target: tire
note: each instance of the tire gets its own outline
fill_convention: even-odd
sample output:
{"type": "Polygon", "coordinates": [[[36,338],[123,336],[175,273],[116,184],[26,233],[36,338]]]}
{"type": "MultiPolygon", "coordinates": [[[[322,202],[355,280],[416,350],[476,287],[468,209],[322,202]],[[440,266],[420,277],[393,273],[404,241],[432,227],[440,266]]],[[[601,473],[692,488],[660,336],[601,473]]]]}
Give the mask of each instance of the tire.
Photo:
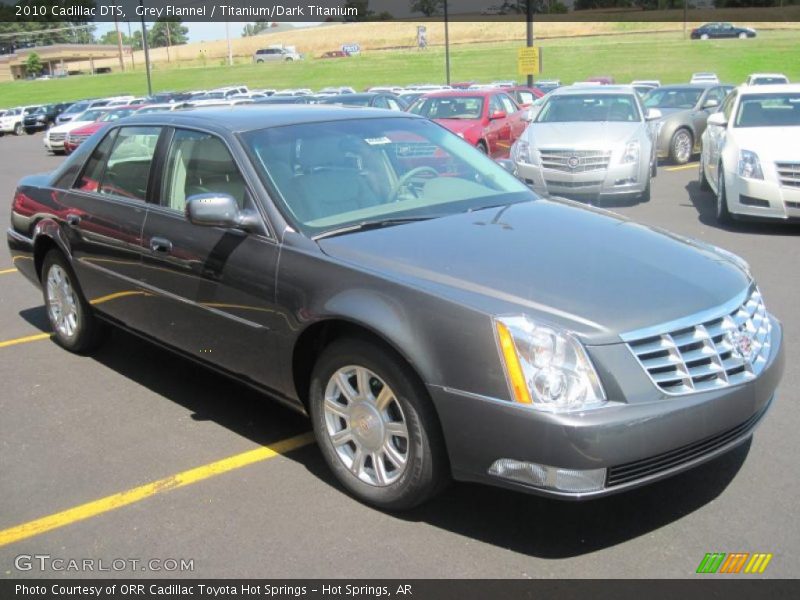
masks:
{"type": "Polygon", "coordinates": [[[649,178],[645,190],[641,194],[639,198],[640,202],[645,203],[650,202],[651,198],[651,186],[652,184],[649,178]]]}
{"type": "Polygon", "coordinates": [[[693,144],[693,137],[690,131],[684,128],[680,128],[674,133],[670,141],[669,154],[672,162],[680,165],[688,163],[692,156],[693,144]]]}
{"type": "Polygon", "coordinates": [[[700,37],[701,40],[707,40],[709,39],[709,35],[707,34],[702,34],[700,37]]]}
{"type": "Polygon", "coordinates": [[[480,141],[476,144],[476,148],[484,154],[487,155],[489,154],[487,145],[484,141],[480,141]]]}
{"type": "Polygon", "coordinates": [[[732,221],[732,216],[728,208],[727,197],[725,187],[724,171],[721,162],[718,169],[718,178],[716,204],[716,213],[717,221],[722,224],[730,224],[732,221]]]}
{"type": "Polygon", "coordinates": [[[743,33],[739,33],[738,38],[741,39],[747,39],[748,37],[746,33],[742,32],[743,33]]]}
{"type": "Polygon", "coordinates": [[[658,163],[657,158],[654,158],[651,164],[650,173],[651,178],[653,178],[657,177],[658,169],[657,170],[657,165],[658,163]]]}
{"type": "Polygon", "coordinates": [[[263,64],[264,62],[264,60],[260,59],[255,61],[257,62],[255,63],[259,64],[263,64]]]}
{"type": "Polygon", "coordinates": [[[710,191],[711,189],[710,185],[705,173],[705,167],[703,157],[701,152],[699,163],[699,171],[698,176],[699,186],[701,190],[706,191],[710,191]]]}
{"type": "Polygon", "coordinates": [[[25,132],[28,135],[33,135],[38,131],[35,129],[26,129],[25,132]]]}
{"type": "Polygon", "coordinates": [[[402,359],[380,345],[362,339],[346,338],[334,342],[321,353],[312,372],[309,403],[314,433],[325,460],[341,484],[358,500],[385,510],[407,510],[426,501],[443,489],[450,477],[444,442],[437,417],[424,387],[415,374],[402,359]],[[397,430],[397,435],[387,435],[387,425],[397,430]],[[385,401],[382,411],[376,406],[383,396],[385,401]],[[364,395],[362,387],[371,390],[364,395]]]}
{"type": "Polygon", "coordinates": [[[290,58],[292,57],[287,57],[285,60],[285,62],[293,62],[294,59],[290,58]]]}
{"type": "Polygon", "coordinates": [[[62,253],[58,250],[52,250],[44,257],[41,280],[46,311],[57,343],[69,351],[77,353],[86,353],[97,347],[103,340],[106,328],[95,316],[79,285],[73,271],[62,253]]]}
{"type": "Polygon", "coordinates": [[[21,136],[23,132],[23,126],[21,123],[17,123],[14,127],[13,131],[14,135],[19,136],[21,136]]]}

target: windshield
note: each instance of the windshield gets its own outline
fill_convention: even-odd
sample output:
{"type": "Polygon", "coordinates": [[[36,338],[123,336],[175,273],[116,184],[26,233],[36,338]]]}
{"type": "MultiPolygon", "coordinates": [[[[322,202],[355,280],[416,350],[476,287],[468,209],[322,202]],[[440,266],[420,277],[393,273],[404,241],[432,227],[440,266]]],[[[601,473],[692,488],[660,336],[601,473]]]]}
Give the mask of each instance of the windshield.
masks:
{"type": "Polygon", "coordinates": [[[410,108],[409,112],[433,119],[480,119],[483,113],[484,98],[479,96],[452,96],[448,97],[422,97],[410,108]]]}
{"type": "Polygon", "coordinates": [[[553,95],[537,115],[536,122],[548,123],[565,122],[635,122],[641,120],[638,108],[634,96],[630,94],[588,94],[553,95]]]}
{"type": "Polygon", "coordinates": [[[104,122],[108,122],[115,121],[122,118],[126,117],[136,112],[136,109],[131,108],[129,109],[118,109],[109,111],[103,116],[97,120],[104,122]]]}
{"type": "Polygon", "coordinates": [[[430,218],[535,198],[528,188],[501,167],[455,135],[426,119],[400,118],[358,119],[284,126],[248,132],[242,136],[252,160],[265,182],[276,189],[286,213],[303,233],[313,236],[350,226],[396,219],[430,218]]]}
{"type": "Polygon", "coordinates": [[[672,108],[689,109],[694,107],[697,103],[704,90],[695,88],[657,88],[648,93],[643,102],[646,108],[672,108]]]}
{"type": "Polygon", "coordinates": [[[67,115],[70,114],[74,114],[82,112],[86,110],[89,105],[89,102],[79,102],[74,104],[73,104],[66,109],[63,114],[67,115]]]}
{"type": "Polygon", "coordinates": [[[785,77],[777,76],[767,76],[763,77],[757,77],[752,80],[752,85],[764,85],[785,84],[789,82],[785,77]]]}
{"type": "Polygon", "coordinates": [[[331,101],[325,103],[338,104],[357,106],[369,106],[372,98],[368,96],[367,97],[361,96],[338,96],[331,99],[331,101]]]}
{"type": "Polygon", "coordinates": [[[108,112],[107,109],[101,108],[103,109],[91,109],[87,110],[75,118],[75,121],[96,121],[108,112]]]}
{"type": "Polygon", "coordinates": [[[783,127],[800,126],[800,93],[771,93],[767,94],[742,95],[734,123],[734,127],[783,127]]]}

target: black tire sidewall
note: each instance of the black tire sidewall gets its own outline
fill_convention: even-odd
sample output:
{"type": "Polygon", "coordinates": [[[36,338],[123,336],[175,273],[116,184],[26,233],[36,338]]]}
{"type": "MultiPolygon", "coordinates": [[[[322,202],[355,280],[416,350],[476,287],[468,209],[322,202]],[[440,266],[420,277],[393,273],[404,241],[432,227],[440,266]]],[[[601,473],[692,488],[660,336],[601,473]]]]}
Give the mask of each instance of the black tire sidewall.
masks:
{"type": "Polygon", "coordinates": [[[309,407],[315,436],[326,462],[340,483],[355,497],[367,503],[386,510],[403,510],[411,508],[423,502],[436,492],[445,477],[443,465],[443,445],[438,422],[427,394],[417,376],[398,356],[379,345],[366,340],[349,338],[335,341],[323,351],[313,369],[309,397],[309,407]],[[356,478],[339,458],[327,434],[323,407],[325,387],[335,371],[347,365],[357,365],[367,368],[381,378],[394,392],[403,412],[409,433],[408,461],[404,472],[397,481],[385,487],[372,486],[356,478]]]}
{"type": "Polygon", "coordinates": [[[716,199],[716,215],[719,222],[724,223],[729,223],[731,220],[731,214],[728,207],[727,200],[727,194],[725,186],[724,173],[722,165],[721,163],[718,169],[718,187],[716,199]]]}

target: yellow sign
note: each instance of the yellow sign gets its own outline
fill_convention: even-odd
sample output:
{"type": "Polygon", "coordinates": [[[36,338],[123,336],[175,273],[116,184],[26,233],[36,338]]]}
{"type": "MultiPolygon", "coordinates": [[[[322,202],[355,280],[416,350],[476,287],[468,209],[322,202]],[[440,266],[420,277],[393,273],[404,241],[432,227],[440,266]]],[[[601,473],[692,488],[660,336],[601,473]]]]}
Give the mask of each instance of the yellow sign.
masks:
{"type": "Polygon", "coordinates": [[[536,75],[540,73],[541,61],[540,49],[537,47],[524,47],[518,49],[518,71],[520,75],[536,75]]]}

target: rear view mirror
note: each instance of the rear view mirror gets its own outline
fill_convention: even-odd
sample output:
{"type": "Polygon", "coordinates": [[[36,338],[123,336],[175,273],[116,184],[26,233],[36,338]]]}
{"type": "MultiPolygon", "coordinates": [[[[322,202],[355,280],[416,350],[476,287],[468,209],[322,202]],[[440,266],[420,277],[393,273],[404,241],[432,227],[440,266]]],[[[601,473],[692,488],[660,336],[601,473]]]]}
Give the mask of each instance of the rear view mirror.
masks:
{"type": "Polygon", "coordinates": [[[663,116],[660,110],[653,108],[647,110],[646,116],[646,120],[650,121],[659,119],[663,116]]]}
{"type": "Polygon", "coordinates": [[[719,101],[716,99],[708,99],[703,106],[704,109],[713,108],[719,106],[719,101]]]}
{"type": "Polygon", "coordinates": [[[190,223],[200,226],[235,228],[250,230],[257,228],[259,222],[256,215],[247,211],[242,211],[233,197],[227,194],[219,193],[208,193],[190,196],[186,203],[186,216],[190,223]]]}

